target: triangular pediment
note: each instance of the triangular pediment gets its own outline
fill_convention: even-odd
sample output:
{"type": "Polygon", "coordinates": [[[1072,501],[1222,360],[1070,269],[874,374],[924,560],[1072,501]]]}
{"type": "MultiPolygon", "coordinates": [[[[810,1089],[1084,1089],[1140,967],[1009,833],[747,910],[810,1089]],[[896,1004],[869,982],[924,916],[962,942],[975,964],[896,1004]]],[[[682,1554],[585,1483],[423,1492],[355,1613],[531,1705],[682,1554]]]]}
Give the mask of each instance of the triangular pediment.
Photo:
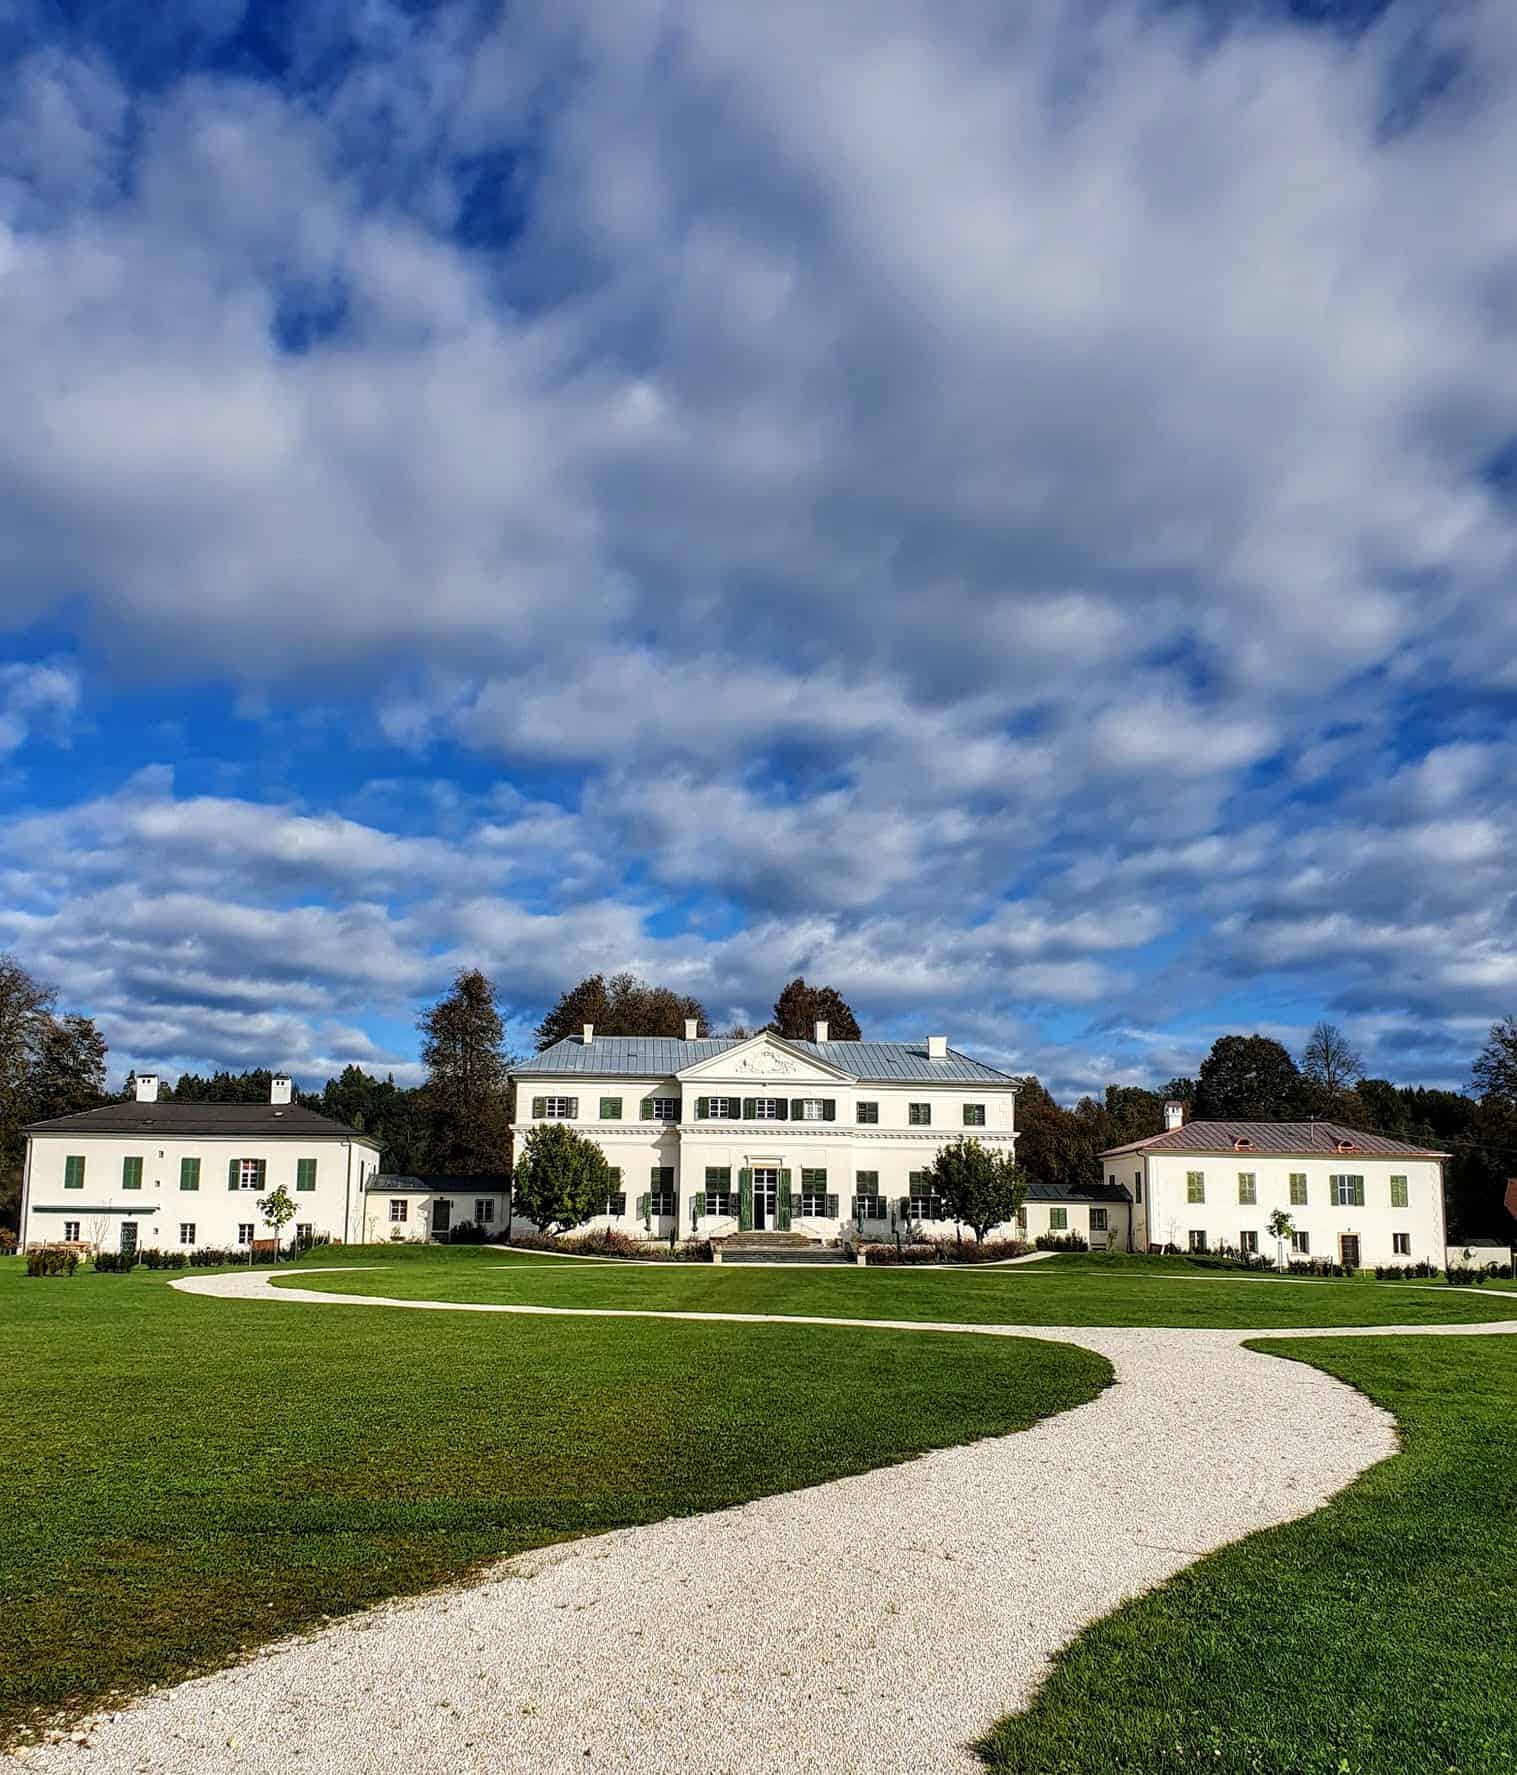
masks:
{"type": "Polygon", "coordinates": [[[772,1083],[785,1086],[808,1083],[855,1083],[855,1076],[768,1032],[763,1032],[716,1055],[688,1066],[675,1075],[682,1081],[701,1082],[772,1083]]]}

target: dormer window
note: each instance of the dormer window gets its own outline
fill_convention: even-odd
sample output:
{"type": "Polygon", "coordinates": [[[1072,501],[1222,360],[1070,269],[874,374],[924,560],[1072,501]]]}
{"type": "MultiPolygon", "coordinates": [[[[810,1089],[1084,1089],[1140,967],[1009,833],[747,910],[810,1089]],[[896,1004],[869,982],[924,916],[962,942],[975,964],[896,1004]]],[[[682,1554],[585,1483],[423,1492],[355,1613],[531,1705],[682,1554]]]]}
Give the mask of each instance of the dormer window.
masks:
{"type": "Polygon", "coordinates": [[[1337,1151],[1341,1154],[1355,1152],[1359,1150],[1357,1143],[1350,1139],[1340,1139],[1337,1143],[1337,1151]]]}
{"type": "Polygon", "coordinates": [[[1234,1142],[1235,1151],[1241,1152],[1251,1149],[1253,1144],[1250,1138],[1246,1136],[1238,1136],[1234,1142]]]}

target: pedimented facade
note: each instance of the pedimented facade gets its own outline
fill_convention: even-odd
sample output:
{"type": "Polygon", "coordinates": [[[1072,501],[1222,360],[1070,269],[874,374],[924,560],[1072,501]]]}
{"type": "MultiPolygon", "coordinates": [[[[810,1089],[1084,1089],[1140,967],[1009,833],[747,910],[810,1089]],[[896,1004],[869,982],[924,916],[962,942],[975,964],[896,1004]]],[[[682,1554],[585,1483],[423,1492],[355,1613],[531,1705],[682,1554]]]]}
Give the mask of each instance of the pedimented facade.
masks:
{"type": "Polygon", "coordinates": [[[848,1222],[882,1239],[897,1225],[951,1237],[955,1224],[926,1188],[924,1175],[942,1144],[964,1133],[1009,1150],[1015,1146],[1015,1080],[931,1037],[920,1043],[832,1042],[819,1024],[816,1041],[794,1043],[766,1033],[744,1040],[697,1038],[692,1025],[685,1040],[597,1036],[592,1027],[547,1049],[514,1071],[517,1140],[544,1121],[563,1121],[598,1142],[614,1172],[606,1210],[591,1223],[650,1238],[727,1236],[740,1231],[791,1231],[819,1240],[834,1239],[848,1222]]]}

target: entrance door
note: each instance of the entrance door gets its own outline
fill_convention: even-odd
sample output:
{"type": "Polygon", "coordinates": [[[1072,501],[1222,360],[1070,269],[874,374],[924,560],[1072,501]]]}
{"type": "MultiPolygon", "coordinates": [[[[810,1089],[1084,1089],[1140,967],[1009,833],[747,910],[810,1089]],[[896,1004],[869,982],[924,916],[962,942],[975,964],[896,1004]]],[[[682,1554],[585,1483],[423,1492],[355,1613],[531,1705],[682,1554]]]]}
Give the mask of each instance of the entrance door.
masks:
{"type": "Polygon", "coordinates": [[[451,1225],[451,1200],[447,1199],[434,1200],[432,1207],[431,1229],[433,1237],[448,1237],[451,1225]]]}
{"type": "Polygon", "coordinates": [[[120,1230],[120,1251],[125,1254],[135,1253],[138,1241],[138,1227],[134,1220],[127,1219],[122,1222],[120,1230]]]}
{"type": "Polygon", "coordinates": [[[1340,1235],[1340,1261],[1344,1268],[1356,1270],[1360,1267],[1360,1238],[1356,1235],[1340,1235]]]}
{"type": "Polygon", "coordinates": [[[753,1224],[755,1231],[774,1226],[778,1185],[778,1169],[761,1168],[753,1171],[753,1224]]]}

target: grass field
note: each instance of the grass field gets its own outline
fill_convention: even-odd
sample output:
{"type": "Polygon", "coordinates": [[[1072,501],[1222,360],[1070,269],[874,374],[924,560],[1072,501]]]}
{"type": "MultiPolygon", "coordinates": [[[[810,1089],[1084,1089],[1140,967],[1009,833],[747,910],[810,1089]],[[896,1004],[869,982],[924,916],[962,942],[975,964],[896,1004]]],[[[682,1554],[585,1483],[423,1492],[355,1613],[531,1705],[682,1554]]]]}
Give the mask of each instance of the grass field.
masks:
{"type": "Polygon", "coordinates": [[[938,1446],[1011,1431],[1093,1397],[1111,1376],[1107,1363],[1089,1352],[1032,1341],[962,1339],[810,1329],[517,1319],[482,1315],[335,1312],[325,1307],[208,1300],[174,1292],[160,1273],[27,1280],[12,1259],[0,1263],[0,1335],[10,1356],[10,1389],[0,1434],[9,1515],[0,1550],[0,1735],[9,1735],[27,1715],[170,1679],[327,1616],[459,1576],[486,1557],[675,1514],[710,1509],[881,1465],[938,1446]]]}
{"type": "Polygon", "coordinates": [[[1059,1255],[1034,1264],[988,1269],[630,1265],[465,1247],[401,1246],[314,1253],[308,1262],[374,1265],[368,1271],[298,1278],[302,1286],[337,1292],[463,1301],[701,1311],[723,1311],[1029,1325],[1210,1327],[1247,1329],[1388,1324],[1475,1323],[1517,1316],[1517,1288],[1461,1291],[1440,1283],[1404,1284],[1219,1274],[1176,1259],[1059,1255]]]}
{"type": "Polygon", "coordinates": [[[1030,1711],[1003,1724],[984,1747],[992,1768],[1015,1775],[1108,1775],[1206,1769],[1222,1775],[1507,1775],[1517,1767],[1517,1636],[1511,1606],[1517,1591],[1517,1337],[1259,1342],[1261,1350],[1310,1363],[1360,1388],[1398,1417],[1406,1452],[1370,1471],[1324,1511],[1225,1549],[1087,1631],[1063,1657],[1030,1711]]]}

